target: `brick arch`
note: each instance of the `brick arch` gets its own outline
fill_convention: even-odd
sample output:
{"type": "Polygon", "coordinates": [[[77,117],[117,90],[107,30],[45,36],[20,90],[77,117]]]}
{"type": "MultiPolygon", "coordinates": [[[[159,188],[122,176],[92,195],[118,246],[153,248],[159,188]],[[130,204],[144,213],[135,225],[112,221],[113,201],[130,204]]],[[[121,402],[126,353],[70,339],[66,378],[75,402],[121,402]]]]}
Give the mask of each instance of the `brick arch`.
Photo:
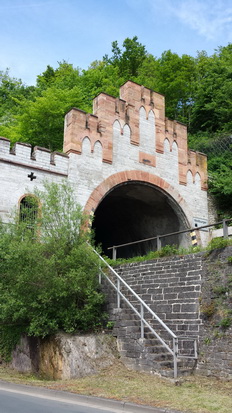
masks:
{"type": "Polygon", "coordinates": [[[19,208],[21,203],[23,199],[27,197],[31,197],[36,199],[38,203],[38,206],[41,207],[41,204],[39,199],[35,194],[31,193],[27,192],[29,193],[25,193],[19,197],[21,198],[18,199],[18,208],[19,208]]]}
{"type": "Polygon", "coordinates": [[[179,205],[185,216],[188,221],[192,221],[192,214],[188,207],[187,203],[174,187],[164,180],[156,175],[151,174],[147,172],[134,170],[130,171],[119,172],[110,176],[94,189],[87,202],[84,209],[87,214],[93,214],[99,204],[109,191],[118,185],[124,183],[128,181],[135,181],[143,183],[147,183],[154,186],[159,188],[174,200],[178,206],[179,205]]]}
{"type": "MultiPolygon", "coordinates": [[[[35,194],[31,193],[26,193],[20,197],[18,201],[18,205],[17,210],[18,217],[20,221],[25,220],[23,219],[22,218],[22,212],[21,207],[23,203],[23,199],[24,201],[28,196],[36,201],[36,209],[34,209],[35,214],[34,215],[33,221],[34,221],[38,218],[37,217],[41,215],[41,204],[40,200],[35,194]]],[[[27,208],[32,208],[28,206],[27,206],[27,208]]]]}

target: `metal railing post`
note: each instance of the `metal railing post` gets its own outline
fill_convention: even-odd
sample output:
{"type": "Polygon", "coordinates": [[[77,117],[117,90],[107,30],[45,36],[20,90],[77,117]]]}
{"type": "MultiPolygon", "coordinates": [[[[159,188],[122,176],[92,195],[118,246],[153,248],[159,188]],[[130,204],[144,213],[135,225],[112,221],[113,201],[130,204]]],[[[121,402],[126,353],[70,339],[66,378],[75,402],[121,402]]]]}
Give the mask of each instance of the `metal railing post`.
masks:
{"type": "Polygon", "coordinates": [[[162,247],[161,242],[160,236],[157,236],[157,250],[160,251],[162,247]]]}
{"type": "MultiPolygon", "coordinates": [[[[122,247],[124,247],[141,243],[154,240],[157,240],[157,248],[158,252],[162,247],[161,240],[163,238],[171,236],[175,236],[181,234],[190,233],[197,230],[198,232],[204,229],[213,227],[216,225],[223,224],[223,221],[219,221],[221,222],[216,222],[212,224],[200,226],[201,227],[189,228],[189,229],[165,234],[139,240],[127,243],[121,244],[115,245],[117,246],[112,246],[107,248],[108,250],[112,249],[113,253],[112,252],[113,258],[114,259],[116,259],[117,251],[116,253],[117,248],[122,247]]],[[[229,236],[228,231],[228,223],[232,223],[232,219],[227,219],[225,220],[224,221],[224,228],[225,234],[224,238],[226,238],[229,236]]]]}
{"type": "Polygon", "coordinates": [[[144,307],[142,303],[140,305],[141,323],[141,339],[144,339],[144,320],[143,322],[144,318],[144,307]]]}
{"type": "Polygon", "coordinates": [[[196,360],[198,358],[197,349],[197,341],[195,338],[194,343],[194,356],[196,360]]]}
{"type": "Polygon", "coordinates": [[[117,308],[120,308],[120,292],[119,294],[120,290],[120,281],[117,277],[117,308]]]}
{"type": "Polygon", "coordinates": [[[114,245],[113,247],[112,252],[112,259],[115,260],[116,260],[117,256],[117,249],[114,245]]]}
{"type": "Polygon", "coordinates": [[[174,371],[174,379],[176,379],[178,375],[177,361],[178,351],[178,338],[173,338],[173,355],[174,371]]]}
{"type": "Polygon", "coordinates": [[[101,286],[102,278],[101,269],[101,265],[99,263],[99,276],[98,274],[99,279],[99,283],[101,286]]]}
{"type": "Polygon", "coordinates": [[[223,236],[226,240],[228,237],[228,225],[226,220],[224,218],[223,221],[223,236]]]}

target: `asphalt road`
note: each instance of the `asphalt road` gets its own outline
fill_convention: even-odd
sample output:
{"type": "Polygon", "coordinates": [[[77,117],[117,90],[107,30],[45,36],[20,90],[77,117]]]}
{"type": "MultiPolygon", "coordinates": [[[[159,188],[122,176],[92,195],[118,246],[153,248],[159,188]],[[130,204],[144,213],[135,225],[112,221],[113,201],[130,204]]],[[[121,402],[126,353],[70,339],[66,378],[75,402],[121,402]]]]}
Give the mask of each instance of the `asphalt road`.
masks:
{"type": "Polygon", "coordinates": [[[92,407],[80,405],[72,403],[57,400],[53,400],[46,398],[41,398],[23,394],[15,393],[3,390],[0,390],[0,412],[3,413],[55,413],[53,412],[60,413],[112,413],[112,410],[104,410],[92,407]]]}
{"type": "MultiPolygon", "coordinates": [[[[57,391],[31,386],[18,385],[11,383],[0,381],[0,413],[162,413],[169,412],[168,410],[153,408],[146,406],[141,406],[114,400],[108,400],[94,397],[82,396],[67,392],[57,391]]],[[[174,411],[169,413],[175,413],[174,411]]]]}

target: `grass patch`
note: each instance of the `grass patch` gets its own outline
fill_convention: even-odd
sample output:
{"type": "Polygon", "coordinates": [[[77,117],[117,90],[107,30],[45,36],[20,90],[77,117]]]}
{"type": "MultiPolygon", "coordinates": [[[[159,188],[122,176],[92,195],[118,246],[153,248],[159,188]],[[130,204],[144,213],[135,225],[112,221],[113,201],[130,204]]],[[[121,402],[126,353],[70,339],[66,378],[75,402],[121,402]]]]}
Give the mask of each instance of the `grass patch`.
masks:
{"type": "Polygon", "coordinates": [[[196,377],[192,376],[175,382],[152,375],[129,370],[118,361],[113,366],[104,369],[98,374],[77,379],[54,381],[43,380],[29,374],[20,374],[8,368],[0,367],[0,379],[17,383],[38,386],[42,386],[50,389],[67,391],[79,394],[119,400],[162,408],[179,410],[183,412],[194,413],[231,413],[232,409],[232,401],[231,397],[232,389],[232,381],[225,381],[212,378],[196,377]]]}
{"type": "Polygon", "coordinates": [[[114,260],[107,257],[104,257],[107,262],[112,266],[125,264],[137,262],[141,262],[154,259],[171,256],[181,256],[199,252],[204,250],[204,249],[198,246],[199,247],[191,247],[187,249],[182,247],[178,247],[174,245],[167,245],[164,247],[160,249],[162,250],[156,251],[151,251],[147,254],[142,256],[137,256],[130,258],[125,259],[121,258],[114,260]]]}
{"type": "MultiPolygon", "coordinates": [[[[130,258],[118,258],[114,260],[104,256],[104,258],[108,263],[108,264],[112,266],[116,266],[126,264],[145,261],[170,256],[180,256],[187,255],[200,252],[205,252],[209,253],[215,249],[224,248],[228,246],[232,245],[232,238],[226,238],[228,239],[220,238],[214,238],[208,245],[207,247],[196,246],[192,246],[188,248],[178,247],[175,245],[167,245],[158,251],[151,251],[147,254],[142,256],[137,256],[130,258]]],[[[228,257],[228,262],[232,263],[232,257],[228,257]]]]}

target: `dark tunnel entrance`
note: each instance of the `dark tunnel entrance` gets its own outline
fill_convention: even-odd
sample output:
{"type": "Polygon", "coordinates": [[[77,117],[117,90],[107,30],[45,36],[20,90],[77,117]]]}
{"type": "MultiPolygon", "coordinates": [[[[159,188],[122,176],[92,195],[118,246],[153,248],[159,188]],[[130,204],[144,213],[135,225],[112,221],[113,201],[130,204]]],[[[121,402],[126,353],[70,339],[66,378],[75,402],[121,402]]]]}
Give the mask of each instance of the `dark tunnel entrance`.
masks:
{"type": "MultiPolygon", "coordinates": [[[[98,206],[95,212],[93,224],[93,228],[95,233],[95,241],[96,245],[100,244],[105,255],[112,257],[112,250],[108,250],[109,247],[120,244],[128,243],[142,239],[170,233],[183,230],[187,228],[187,222],[183,212],[178,204],[169,196],[163,191],[153,185],[134,181],[130,181],[119,185],[113,188],[103,199],[98,206]]],[[[127,258],[140,255],[144,255],[158,247],[155,240],[128,246],[117,248],[117,258],[127,258]]],[[[188,236],[182,234],[162,238],[162,246],[168,245],[187,246],[189,243],[188,236]]]]}

